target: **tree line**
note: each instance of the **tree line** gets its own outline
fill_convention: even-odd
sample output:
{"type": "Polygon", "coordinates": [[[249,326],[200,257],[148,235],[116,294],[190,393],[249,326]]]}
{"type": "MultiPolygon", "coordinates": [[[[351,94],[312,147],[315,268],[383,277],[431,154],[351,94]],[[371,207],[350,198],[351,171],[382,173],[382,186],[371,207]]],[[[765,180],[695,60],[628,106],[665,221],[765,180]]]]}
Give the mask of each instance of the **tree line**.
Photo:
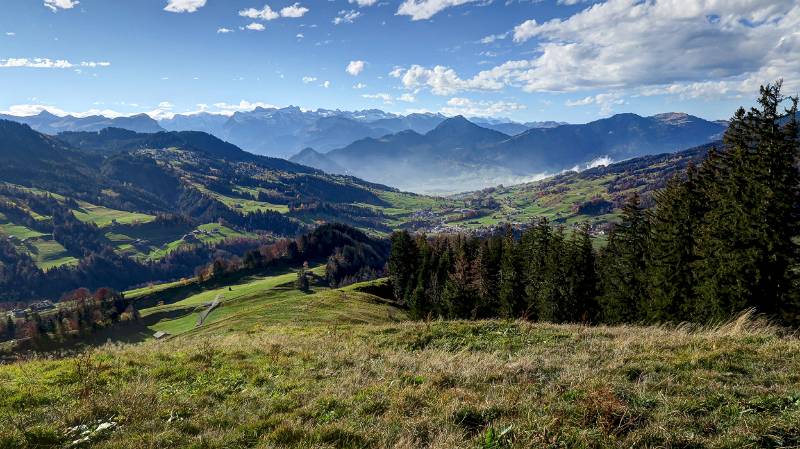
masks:
{"type": "Polygon", "coordinates": [[[48,347],[54,344],[67,342],[88,336],[106,328],[121,324],[132,324],[140,321],[140,316],[132,300],[126,300],[122,294],[107,288],[102,288],[92,292],[85,288],[81,288],[64,296],[58,307],[50,311],[26,313],[24,317],[12,318],[10,315],[0,322],[0,340],[23,340],[35,347],[48,347]]]}
{"type": "Polygon", "coordinates": [[[617,323],[650,322],[719,322],[750,307],[791,325],[800,322],[798,246],[795,239],[800,236],[800,179],[798,164],[797,98],[783,98],[780,82],[762,87],[757,108],[739,109],[731,120],[720,149],[712,149],[702,163],[671,179],[665,188],[653,195],[654,207],[644,208],[637,194],[630,194],[604,248],[596,251],[586,225],[569,230],[540,219],[517,238],[509,228],[506,233],[481,239],[462,235],[429,237],[401,232],[393,234],[389,270],[395,298],[407,304],[413,317],[476,318],[501,317],[566,322],[617,323]]]}

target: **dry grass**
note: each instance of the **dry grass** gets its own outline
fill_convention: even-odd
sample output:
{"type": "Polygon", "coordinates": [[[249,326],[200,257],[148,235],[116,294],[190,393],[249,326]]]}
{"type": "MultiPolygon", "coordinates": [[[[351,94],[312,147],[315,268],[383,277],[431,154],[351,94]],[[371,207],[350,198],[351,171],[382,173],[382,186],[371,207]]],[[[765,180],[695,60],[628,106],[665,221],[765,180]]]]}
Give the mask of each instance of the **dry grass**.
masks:
{"type": "Polygon", "coordinates": [[[668,447],[798,447],[800,440],[800,340],[749,316],[725,325],[702,329],[684,327],[584,327],[497,321],[412,323],[386,325],[290,326],[266,327],[258,332],[204,338],[190,337],[130,346],[108,346],[81,357],[30,360],[0,367],[0,448],[63,447],[75,438],[64,436],[69,427],[114,421],[119,426],[92,436],[84,447],[111,448],[262,448],[285,447],[343,448],[668,447]]]}

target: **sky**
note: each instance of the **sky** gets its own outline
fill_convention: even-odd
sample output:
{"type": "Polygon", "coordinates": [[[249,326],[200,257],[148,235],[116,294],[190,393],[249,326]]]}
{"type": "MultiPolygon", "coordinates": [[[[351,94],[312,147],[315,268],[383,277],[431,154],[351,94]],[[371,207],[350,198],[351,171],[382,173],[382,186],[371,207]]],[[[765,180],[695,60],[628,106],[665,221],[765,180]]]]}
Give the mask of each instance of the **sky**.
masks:
{"type": "Polygon", "coordinates": [[[665,112],[685,112],[711,119],[728,119],[739,105],[751,105],[760,84],[783,78],[787,95],[800,91],[800,0],[266,0],[2,0],[0,18],[0,111],[25,116],[46,109],[55,113],[123,115],[145,112],[157,118],[188,112],[230,113],[260,106],[291,106],[351,110],[376,108],[399,113],[427,111],[454,115],[503,117],[522,122],[550,120],[583,123],[624,111],[647,115],[665,112]]]}

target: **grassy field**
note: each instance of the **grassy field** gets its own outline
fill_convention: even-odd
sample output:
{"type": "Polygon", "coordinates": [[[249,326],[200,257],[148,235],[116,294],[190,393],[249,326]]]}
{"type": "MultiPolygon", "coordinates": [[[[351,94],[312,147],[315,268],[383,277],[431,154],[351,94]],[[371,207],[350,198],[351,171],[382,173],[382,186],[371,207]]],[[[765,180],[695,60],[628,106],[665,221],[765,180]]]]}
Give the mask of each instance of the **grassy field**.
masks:
{"type": "MultiPolygon", "coordinates": [[[[699,330],[659,327],[591,327],[496,321],[466,322],[392,322],[385,310],[362,323],[268,321],[266,309],[261,324],[232,331],[225,326],[209,326],[207,333],[193,332],[164,341],[108,346],[71,358],[37,358],[0,366],[0,448],[63,447],[85,435],[80,447],[107,448],[361,448],[662,447],[775,448],[800,446],[800,340],[745,318],[722,327],[699,330]]],[[[352,298],[336,308],[343,313],[357,300],[352,298]]],[[[329,291],[320,293],[347,296],[355,292],[329,291]]],[[[318,294],[307,295],[306,302],[319,301],[318,294]]],[[[310,306],[307,316],[319,313],[310,306]]]]}
{"type": "Polygon", "coordinates": [[[11,236],[15,237],[14,244],[18,251],[28,253],[40,268],[45,270],[62,265],[78,263],[78,259],[59,243],[53,240],[51,235],[42,233],[24,226],[8,222],[0,223],[0,238],[11,236]]]}
{"type": "Polygon", "coordinates": [[[145,214],[117,210],[82,202],[79,209],[73,210],[75,217],[82,221],[94,223],[101,228],[109,226],[113,223],[123,224],[146,223],[156,220],[154,216],[145,214]]]}
{"type": "MultiPolygon", "coordinates": [[[[374,297],[351,288],[340,290],[331,290],[323,285],[320,276],[324,275],[324,266],[320,265],[308,271],[320,281],[307,292],[297,291],[294,286],[297,275],[295,269],[264,276],[246,277],[233,284],[179,297],[177,301],[169,300],[175,296],[166,288],[159,291],[155,289],[142,289],[125,295],[134,298],[146,293],[158,299],[161,294],[166,300],[164,304],[141,310],[143,321],[152,332],[162,331],[174,336],[187,333],[195,336],[208,335],[216,336],[258,331],[267,326],[286,323],[310,325],[340,323],[370,323],[405,319],[405,313],[399,309],[388,308],[384,302],[374,297]],[[221,304],[209,314],[202,326],[196,325],[199,314],[217,298],[221,304]]],[[[173,284],[173,288],[182,284],[173,284]]]]}

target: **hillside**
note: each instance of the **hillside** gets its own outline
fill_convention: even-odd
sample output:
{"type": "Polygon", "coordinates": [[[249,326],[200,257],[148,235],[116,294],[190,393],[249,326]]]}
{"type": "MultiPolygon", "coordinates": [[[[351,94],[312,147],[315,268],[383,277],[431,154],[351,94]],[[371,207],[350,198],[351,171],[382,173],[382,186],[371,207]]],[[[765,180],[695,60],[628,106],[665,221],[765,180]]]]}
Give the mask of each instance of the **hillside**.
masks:
{"type": "Polygon", "coordinates": [[[674,153],[646,156],[578,172],[569,172],[539,181],[511,186],[501,186],[474,192],[455,195],[449,198],[469,204],[494,204],[492,209],[476,209],[463,220],[450,221],[449,226],[476,229],[495,226],[501,223],[511,223],[524,224],[535,218],[546,218],[552,222],[572,225],[585,222],[592,224],[596,233],[604,233],[608,224],[616,221],[619,212],[627,197],[634,192],[639,193],[645,206],[652,206],[652,193],[663,188],[672,177],[681,175],[690,164],[699,165],[704,159],[709,149],[722,144],[718,142],[674,153]]]}
{"type": "MultiPolygon", "coordinates": [[[[436,200],[398,192],[393,189],[344,176],[330,175],[283,160],[253,155],[205,133],[193,132],[143,134],[112,128],[97,133],[63,133],[54,138],[17,123],[0,120],[0,240],[1,282],[16,286],[0,295],[0,302],[30,294],[16,284],[25,278],[34,286],[37,271],[78,265],[80,261],[91,260],[94,266],[157,262],[180,266],[191,275],[195,263],[203,263],[217,251],[243,254],[246,250],[279,237],[293,237],[326,222],[348,223],[373,234],[386,234],[412,212],[407,205],[434,204],[436,200]],[[198,260],[188,254],[199,250],[206,254],[198,260]],[[104,254],[102,263],[94,256],[104,254]]],[[[94,277],[80,282],[96,282],[94,277]]],[[[90,276],[105,276],[98,272],[90,276]]]]}
{"type": "Polygon", "coordinates": [[[306,151],[291,158],[295,162],[324,169],[344,169],[339,172],[417,192],[454,192],[479,189],[502,184],[518,184],[566,170],[595,165],[600,161],[617,161],[654,154],[677,151],[719,139],[726,126],[684,114],[671,113],[647,117],[630,114],[623,114],[581,125],[557,125],[537,127],[517,134],[513,126],[506,135],[493,129],[505,129],[494,123],[475,124],[460,116],[446,120],[433,130],[423,135],[408,131],[379,138],[367,138],[333,151],[310,154],[306,151]]]}
{"type": "MultiPolygon", "coordinates": [[[[224,325],[207,334],[194,334],[129,346],[110,345],[78,356],[28,359],[0,366],[0,415],[13,424],[0,426],[0,446],[10,448],[61,447],[77,441],[86,448],[204,447],[357,448],[367,447],[514,448],[560,445],[571,447],[793,447],[799,444],[800,394],[796,387],[800,360],[799,340],[781,335],[774,329],[743,319],[729,325],[695,331],[663,327],[590,327],[502,321],[413,323],[325,324],[264,323],[260,326],[229,332],[224,325]]],[[[305,300],[312,307],[316,295],[305,300]]]]}

